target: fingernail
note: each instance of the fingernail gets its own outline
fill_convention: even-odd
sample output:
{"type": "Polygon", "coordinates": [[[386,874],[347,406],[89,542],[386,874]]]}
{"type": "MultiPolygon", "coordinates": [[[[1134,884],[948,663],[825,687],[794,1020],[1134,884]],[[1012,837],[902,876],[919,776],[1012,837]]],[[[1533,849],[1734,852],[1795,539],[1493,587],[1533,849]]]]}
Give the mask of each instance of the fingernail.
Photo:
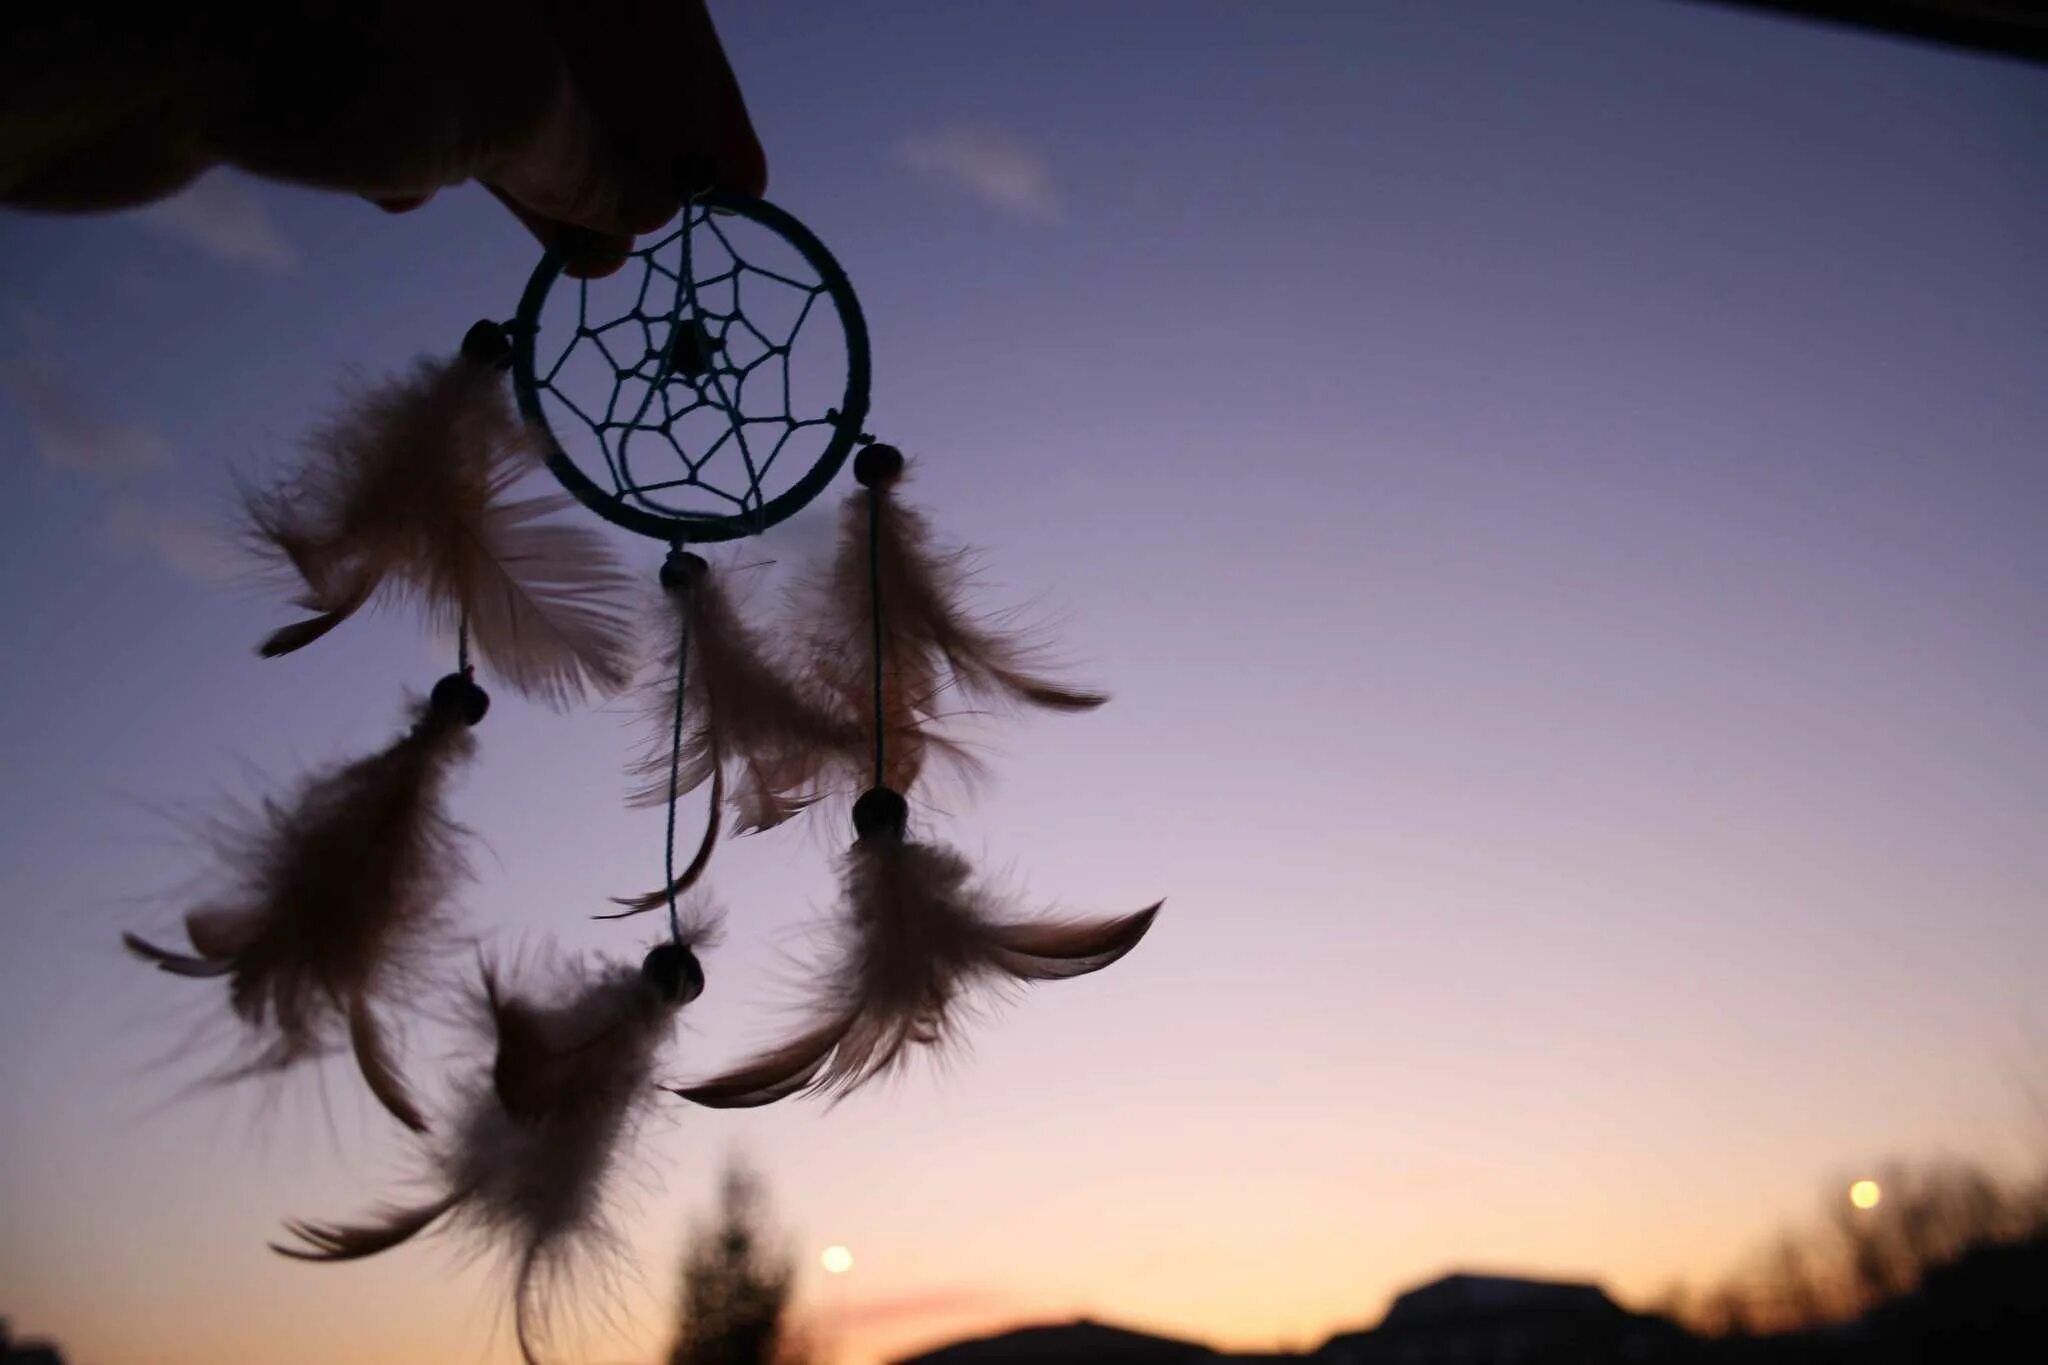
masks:
{"type": "Polygon", "coordinates": [[[600,233],[575,225],[563,225],[556,234],[554,248],[565,260],[565,273],[578,278],[595,278],[615,271],[622,266],[632,244],[631,239],[600,233]]]}
{"type": "Polygon", "coordinates": [[[604,256],[565,261],[563,273],[570,278],[587,280],[604,278],[616,273],[625,265],[627,257],[621,256],[604,256]]]}

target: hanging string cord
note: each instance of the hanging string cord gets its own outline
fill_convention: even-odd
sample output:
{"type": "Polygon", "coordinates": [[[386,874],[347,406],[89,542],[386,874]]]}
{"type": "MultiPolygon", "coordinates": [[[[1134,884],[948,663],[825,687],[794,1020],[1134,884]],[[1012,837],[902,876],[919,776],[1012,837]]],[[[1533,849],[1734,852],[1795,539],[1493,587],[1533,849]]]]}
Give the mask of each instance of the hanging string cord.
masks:
{"type": "MultiPolygon", "coordinates": [[[[664,872],[667,889],[667,911],[672,941],[681,944],[683,938],[677,902],[675,860],[675,844],[681,752],[683,740],[689,645],[689,613],[686,608],[679,616],[675,694],[672,728],[672,741],[668,781],[666,829],[664,852],[664,872]]],[[[674,548],[674,553],[681,553],[682,547],[679,541],[674,548]]],[[[713,818],[718,818],[714,807],[713,818]]]]}
{"type": "Polygon", "coordinates": [[[870,488],[868,492],[869,508],[869,583],[871,614],[871,648],[873,667],[873,682],[875,787],[886,786],[885,749],[886,720],[884,697],[883,625],[881,589],[880,532],[882,493],[879,488],[870,488]]]}
{"type": "Polygon", "coordinates": [[[458,621],[458,657],[457,666],[458,672],[467,677],[473,672],[470,653],[470,623],[468,611],[465,607],[460,611],[458,621]]]}

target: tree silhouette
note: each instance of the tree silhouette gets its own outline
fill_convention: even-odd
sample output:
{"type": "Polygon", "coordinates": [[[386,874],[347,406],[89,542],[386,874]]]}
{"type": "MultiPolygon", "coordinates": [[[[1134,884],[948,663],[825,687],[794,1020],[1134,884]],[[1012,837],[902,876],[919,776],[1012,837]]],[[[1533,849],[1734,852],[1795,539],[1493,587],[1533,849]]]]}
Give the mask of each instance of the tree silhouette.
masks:
{"type": "Polygon", "coordinates": [[[802,1356],[786,1318],[795,1275],[794,1262],[769,1223],[765,1185],[758,1175],[737,1161],[724,1174],[716,1223],[692,1238],[683,1261],[679,1328],[668,1365],[801,1365],[802,1356]]]}
{"type": "Polygon", "coordinates": [[[2048,1252],[2048,1179],[2039,1184],[2003,1182],[1977,1166],[1957,1161],[1937,1161],[1914,1166],[1894,1164],[1879,1172],[1882,1201],[1872,1209],[1853,1208],[1831,1189],[1828,1218],[1816,1227],[1782,1237],[1745,1272],[1700,1295],[1671,1295],[1670,1306],[1692,1327],[1723,1338],[1808,1329],[1888,1311],[1888,1321],[1903,1318],[1906,1304],[1934,1277],[1945,1274],[1943,1301],[1954,1301],[1976,1286],[1958,1286],[1958,1267],[1974,1266],[1979,1274],[2011,1275],[2013,1266],[2031,1267],[2048,1252]]]}

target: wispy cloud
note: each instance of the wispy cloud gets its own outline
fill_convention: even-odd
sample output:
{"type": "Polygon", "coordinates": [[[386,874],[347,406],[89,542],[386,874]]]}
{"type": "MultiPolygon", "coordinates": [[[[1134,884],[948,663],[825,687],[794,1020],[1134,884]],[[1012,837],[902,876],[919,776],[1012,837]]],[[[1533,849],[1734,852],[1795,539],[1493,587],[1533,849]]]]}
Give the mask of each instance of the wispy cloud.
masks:
{"type": "Polygon", "coordinates": [[[46,355],[24,354],[0,358],[0,385],[22,410],[33,444],[45,464],[55,471],[86,476],[104,488],[114,487],[169,467],[172,462],[171,446],[160,434],[145,426],[123,422],[93,409],[67,381],[60,367],[46,355]]]}
{"type": "Polygon", "coordinates": [[[103,544],[118,551],[147,555],[174,572],[203,584],[227,583],[241,575],[245,560],[225,533],[189,504],[146,495],[125,494],[114,497],[106,506],[96,533],[103,544]]]}
{"type": "Polygon", "coordinates": [[[1012,1305],[1009,1296],[969,1286],[950,1286],[930,1288],[892,1296],[858,1301],[833,1310],[826,1315],[836,1330],[894,1328],[982,1313],[1012,1305]]]}
{"type": "Polygon", "coordinates": [[[0,389],[20,408],[37,456],[50,471],[87,480],[101,494],[100,519],[93,534],[101,544],[121,552],[146,554],[178,574],[206,583],[223,581],[237,572],[237,556],[230,542],[189,505],[160,495],[152,486],[158,476],[173,470],[175,459],[170,442],[154,429],[100,412],[73,387],[60,364],[40,348],[41,335],[32,318],[16,318],[23,349],[0,358],[0,389]]]}
{"type": "Polygon", "coordinates": [[[1005,132],[984,126],[954,125],[905,135],[896,148],[897,160],[904,168],[965,192],[992,207],[1023,219],[1042,222],[1057,221],[1061,215],[1060,199],[1048,164],[1040,154],[1005,132]]]}
{"type": "Polygon", "coordinates": [[[272,273],[287,273],[299,266],[299,252],[271,218],[255,183],[232,172],[217,170],[202,177],[179,194],[140,210],[137,219],[150,229],[185,242],[221,260],[272,273]]]}

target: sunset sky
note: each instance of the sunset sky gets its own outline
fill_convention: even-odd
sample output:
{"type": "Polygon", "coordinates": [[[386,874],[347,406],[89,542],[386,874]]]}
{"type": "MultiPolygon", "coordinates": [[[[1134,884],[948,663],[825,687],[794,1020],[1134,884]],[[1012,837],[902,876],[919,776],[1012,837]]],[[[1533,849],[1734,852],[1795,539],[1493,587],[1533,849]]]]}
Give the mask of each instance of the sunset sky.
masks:
{"type": "MultiPolygon", "coordinates": [[[[1260,5],[716,5],[772,165],[771,197],[809,222],[851,272],[874,333],[874,430],[921,458],[916,495],[948,536],[986,549],[991,605],[1032,604],[1113,705],[998,731],[994,782],[929,827],[1042,901],[1107,912],[1168,899],[1152,937],[1105,974],[1040,988],[977,1025],[970,1053],[847,1099],[725,1114],[668,1105],[641,1153],[627,1228],[639,1271],[577,1360],[652,1361],[666,1346],[676,1255],[734,1153],[764,1173],[803,1265],[803,1309],[845,1365],[976,1331],[1082,1313],[1245,1348],[1305,1344],[1376,1318],[1393,1292],[1454,1267],[1598,1279],[1629,1301],[1711,1278],[1887,1157],[2039,1155],[2024,1086],[2048,1073],[2048,76],[2033,68],[1699,5],[1612,0],[1260,5]],[[818,1271],[829,1244],[852,1249],[850,1274],[818,1271]]],[[[383,742],[447,650],[397,613],[354,622],[299,658],[260,661],[250,646],[284,617],[220,549],[230,475],[285,456],[349,367],[386,372],[513,308],[536,252],[501,208],[472,189],[395,218],[345,198],[217,176],[170,205],[92,221],[0,217],[0,640],[0,1313],[88,1365],[500,1365],[517,1359],[492,1271],[430,1241],[351,1268],[289,1264],[264,1249],[284,1216],[341,1217],[395,1190],[410,1153],[342,1064],[278,1092],[184,1092],[210,1060],[182,1047],[213,993],[124,958],[119,932],[173,926],[195,861],[181,813],[383,742]]],[[[565,717],[499,693],[454,809],[488,846],[464,913],[494,943],[638,955],[652,930],[587,917],[659,878],[661,814],[622,806],[636,715],[626,702],[565,717]]],[[[675,1076],[705,1075],[774,1031],[806,928],[831,908],[831,822],[731,843],[712,876],[731,921],[672,1053],[675,1076]]],[[[823,511],[738,554],[782,574],[822,541],[823,511]]],[[[423,1074],[459,1072],[453,1037],[415,1031],[423,1074]]],[[[651,581],[660,547],[618,538],[651,581]]]]}

